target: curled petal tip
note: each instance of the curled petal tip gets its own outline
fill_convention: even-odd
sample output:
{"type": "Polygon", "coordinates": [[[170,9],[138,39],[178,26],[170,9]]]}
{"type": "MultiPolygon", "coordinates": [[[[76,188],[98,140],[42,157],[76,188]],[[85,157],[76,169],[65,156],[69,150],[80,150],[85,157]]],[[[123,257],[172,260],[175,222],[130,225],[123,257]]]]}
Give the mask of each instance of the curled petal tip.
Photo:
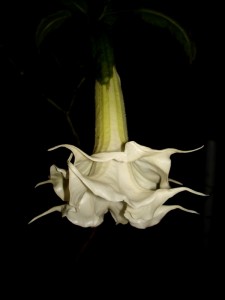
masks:
{"type": "Polygon", "coordinates": [[[40,186],[45,184],[52,183],[52,180],[47,180],[42,182],[41,182],[35,185],[35,189],[36,188],[40,186]]]}

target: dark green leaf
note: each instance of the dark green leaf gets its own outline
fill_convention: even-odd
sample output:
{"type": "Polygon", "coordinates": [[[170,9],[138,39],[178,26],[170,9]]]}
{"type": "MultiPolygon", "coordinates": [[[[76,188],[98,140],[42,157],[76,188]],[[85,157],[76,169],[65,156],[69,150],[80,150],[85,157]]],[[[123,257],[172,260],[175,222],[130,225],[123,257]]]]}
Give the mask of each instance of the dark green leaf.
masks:
{"type": "Polygon", "coordinates": [[[39,47],[48,34],[59,28],[65,21],[71,17],[71,12],[67,10],[61,10],[49,15],[45,18],[42,19],[37,28],[36,35],[36,45],[39,47]]]}
{"type": "Polygon", "coordinates": [[[105,24],[110,25],[108,26],[113,26],[121,16],[120,15],[118,12],[114,11],[106,10],[102,15],[100,19],[99,18],[99,22],[100,20],[105,24]]]}
{"type": "Polygon", "coordinates": [[[61,0],[62,3],[67,7],[73,11],[77,12],[78,11],[82,12],[83,14],[87,14],[88,9],[88,5],[86,1],[84,0],[61,0]]]}
{"type": "Polygon", "coordinates": [[[173,19],[165,15],[160,12],[148,9],[139,9],[134,12],[138,15],[146,22],[159,27],[168,29],[171,33],[180,42],[189,58],[191,64],[194,59],[195,59],[196,51],[194,43],[190,38],[189,36],[183,27],[177,22],[173,19]]]}

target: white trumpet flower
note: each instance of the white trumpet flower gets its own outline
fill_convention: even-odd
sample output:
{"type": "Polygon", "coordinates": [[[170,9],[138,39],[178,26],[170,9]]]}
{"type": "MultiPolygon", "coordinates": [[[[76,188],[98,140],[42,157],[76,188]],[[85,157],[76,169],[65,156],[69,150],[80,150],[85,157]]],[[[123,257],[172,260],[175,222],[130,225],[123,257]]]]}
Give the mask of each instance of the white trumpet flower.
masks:
{"type": "Polygon", "coordinates": [[[63,146],[72,152],[67,162],[69,170],[61,169],[54,165],[51,166],[49,180],[39,183],[38,186],[47,183],[51,183],[55,192],[63,201],[62,205],[56,206],[33,218],[29,223],[57,210],[72,223],[84,227],[96,227],[104,221],[104,215],[109,211],[117,224],[129,224],[135,227],[142,229],[158,224],[167,213],[175,209],[180,209],[187,212],[194,213],[198,212],[176,205],[166,205],[166,201],[180,192],[185,191],[202,196],[206,195],[186,187],[180,186],[179,182],[169,179],[169,174],[171,166],[171,155],[177,153],[189,153],[202,148],[186,151],[171,148],[156,150],[140,145],[133,141],[128,141],[127,127],[123,95],[119,76],[114,66],[113,75],[108,84],[102,84],[96,81],[95,90],[96,125],[94,150],[92,155],[88,155],[75,146],[67,144],[57,146],[48,150],[53,150],[63,146]],[[170,182],[178,183],[178,187],[171,188],[170,182]]]}

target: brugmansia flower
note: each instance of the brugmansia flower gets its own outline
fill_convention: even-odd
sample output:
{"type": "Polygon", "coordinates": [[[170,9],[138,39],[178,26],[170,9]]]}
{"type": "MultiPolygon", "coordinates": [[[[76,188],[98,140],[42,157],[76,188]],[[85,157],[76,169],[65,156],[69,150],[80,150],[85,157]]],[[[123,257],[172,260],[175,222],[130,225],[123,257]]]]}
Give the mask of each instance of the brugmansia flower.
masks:
{"type": "Polygon", "coordinates": [[[63,204],[52,208],[32,219],[30,223],[39,218],[53,212],[57,211],[74,224],[84,227],[94,227],[99,225],[103,222],[105,213],[110,212],[116,223],[125,224],[129,223],[134,227],[143,229],[157,224],[169,212],[175,209],[180,209],[187,212],[196,213],[196,211],[190,210],[178,205],[166,205],[167,200],[180,192],[185,191],[200,195],[205,195],[187,187],[179,186],[178,182],[169,179],[169,173],[171,165],[171,155],[177,153],[186,153],[198,150],[203,147],[188,151],[184,151],[171,148],[160,150],[156,150],[140,145],[133,141],[128,141],[127,127],[123,97],[120,80],[117,70],[113,66],[113,75],[107,84],[103,84],[96,80],[95,91],[96,125],[94,150],[92,156],[88,155],[75,146],[66,144],[57,146],[49,150],[53,150],[62,147],[67,148],[71,153],[67,163],[69,170],[61,169],[54,165],[50,166],[50,179],[37,185],[51,183],[55,192],[62,200],[63,204]],[[170,181],[177,183],[179,187],[171,188],[170,181]]]}

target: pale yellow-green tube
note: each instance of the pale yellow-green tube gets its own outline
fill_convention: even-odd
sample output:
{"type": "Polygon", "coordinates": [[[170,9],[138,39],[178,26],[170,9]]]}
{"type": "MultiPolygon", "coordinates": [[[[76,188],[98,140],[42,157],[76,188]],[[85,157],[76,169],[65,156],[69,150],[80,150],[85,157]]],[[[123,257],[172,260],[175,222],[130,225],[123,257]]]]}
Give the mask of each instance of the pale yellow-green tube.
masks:
{"type": "Polygon", "coordinates": [[[124,101],[121,85],[120,78],[115,67],[113,67],[113,75],[107,84],[102,84],[96,80],[95,87],[95,140],[94,153],[105,152],[121,151],[124,149],[124,145],[128,140],[127,126],[124,101]]]}

